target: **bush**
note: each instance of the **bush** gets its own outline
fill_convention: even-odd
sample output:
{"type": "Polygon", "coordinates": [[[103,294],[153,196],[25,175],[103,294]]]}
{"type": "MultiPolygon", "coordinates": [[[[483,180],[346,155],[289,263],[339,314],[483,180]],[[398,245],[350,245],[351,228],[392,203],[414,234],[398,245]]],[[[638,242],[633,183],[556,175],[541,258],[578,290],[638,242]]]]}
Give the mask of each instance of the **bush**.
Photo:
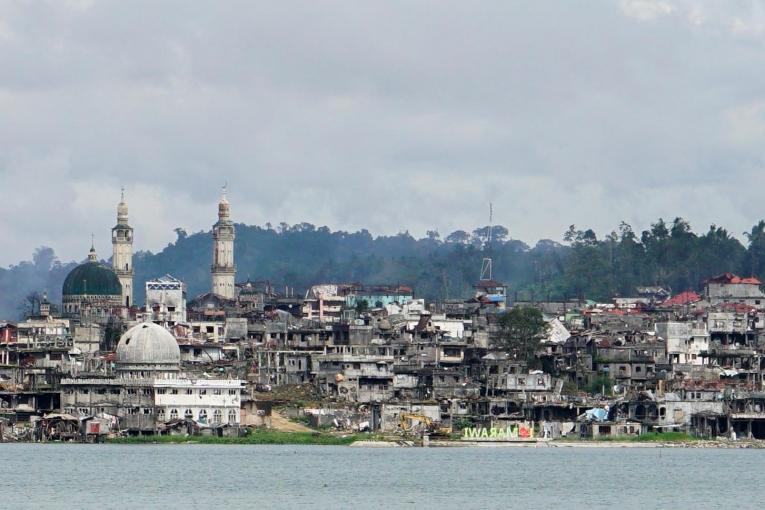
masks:
{"type": "Polygon", "coordinates": [[[589,392],[592,394],[602,394],[605,396],[611,396],[613,393],[613,387],[614,383],[609,377],[604,375],[600,375],[593,380],[592,381],[589,386],[589,392]]]}
{"type": "Polygon", "coordinates": [[[468,417],[452,417],[452,430],[456,432],[456,431],[460,431],[465,428],[472,427],[474,426],[474,420],[468,417]]]}

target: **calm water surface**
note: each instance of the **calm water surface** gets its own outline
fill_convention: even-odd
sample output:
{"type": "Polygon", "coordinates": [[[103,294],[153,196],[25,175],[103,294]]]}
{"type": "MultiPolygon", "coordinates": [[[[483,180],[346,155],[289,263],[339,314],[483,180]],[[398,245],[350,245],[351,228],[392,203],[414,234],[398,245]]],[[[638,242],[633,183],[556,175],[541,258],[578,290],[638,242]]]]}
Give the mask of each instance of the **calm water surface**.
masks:
{"type": "Polygon", "coordinates": [[[0,508],[112,509],[118,508],[206,509],[229,508],[508,508],[640,508],[761,508],[765,502],[765,450],[570,448],[436,448],[373,449],[323,446],[165,445],[134,445],[4,444],[0,446],[0,508]]]}

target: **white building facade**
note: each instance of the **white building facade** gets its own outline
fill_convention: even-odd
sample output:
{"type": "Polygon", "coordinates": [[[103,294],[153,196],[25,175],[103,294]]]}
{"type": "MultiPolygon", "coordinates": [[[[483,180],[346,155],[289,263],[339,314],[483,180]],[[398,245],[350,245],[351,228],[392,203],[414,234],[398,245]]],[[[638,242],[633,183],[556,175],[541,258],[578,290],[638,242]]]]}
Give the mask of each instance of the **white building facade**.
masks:
{"type": "Polygon", "coordinates": [[[63,412],[83,416],[95,416],[114,419],[116,428],[134,433],[155,433],[163,428],[166,423],[183,419],[192,420],[203,426],[238,426],[240,422],[240,410],[243,381],[236,379],[192,379],[180,371],[180,349],[174,337],[162,326],[149,322],[143,322],[129,329],[120,339],[116,352],[116,374],[102,377],[87,376],[62,379],[61,407],[63,412]]]}
{"type": "Polygon", "coordinates": [[[146,297],[145,306],[145,312],[151,317],[151,321],[160,324],[171,326],[178,324],[185,324],[187,320],[186,309],[186,299],[185,284],[181,281],[169,275],[152,280],[147,281],[145,285],[145,293],[146,297]]]}

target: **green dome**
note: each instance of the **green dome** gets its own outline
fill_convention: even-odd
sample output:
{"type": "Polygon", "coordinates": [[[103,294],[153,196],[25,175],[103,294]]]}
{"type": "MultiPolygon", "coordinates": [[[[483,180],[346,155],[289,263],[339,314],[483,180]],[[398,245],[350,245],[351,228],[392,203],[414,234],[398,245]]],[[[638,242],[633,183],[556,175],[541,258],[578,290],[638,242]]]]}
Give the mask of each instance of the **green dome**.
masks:
{"type": "Polygon", "coordinates": [[[69,295],[110,295],[121,296],[122,290],[118,277],[112,268],[103,265],[97,262],[89,261],[78,266],[69,273],[64,281],[62,293],[64,296],[69,295]]]}

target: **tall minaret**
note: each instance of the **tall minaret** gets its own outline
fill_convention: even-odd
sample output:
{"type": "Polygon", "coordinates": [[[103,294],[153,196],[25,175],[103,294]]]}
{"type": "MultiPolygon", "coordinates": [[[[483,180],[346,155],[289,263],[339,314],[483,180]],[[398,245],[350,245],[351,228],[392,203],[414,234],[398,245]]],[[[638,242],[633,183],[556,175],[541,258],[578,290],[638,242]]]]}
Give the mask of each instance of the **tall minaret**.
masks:
{"type": "Polygon", "coordinates": [[[133,228],[128,225],[128,207],[125,201],[124,192],[123,188],[120,202],[117,207],[117,224],[112,230],[113,257],[112,258],[113,267],[122,287],[122,304],[127,307],[133,305],[133,277],[134,273],[132,259],[133,228]]]}
{"type": "Polygon", "coordinates": [[[222,195],[218,207],[218,221],[213,227],[213,257],[211,269],[212,275],[212,293],[231,299],[235,298],[235,279],[234,250],[235,228],[230,218],[230,206],[226,196],[227,192],[225,185],[222,190],[222,195]]]}

